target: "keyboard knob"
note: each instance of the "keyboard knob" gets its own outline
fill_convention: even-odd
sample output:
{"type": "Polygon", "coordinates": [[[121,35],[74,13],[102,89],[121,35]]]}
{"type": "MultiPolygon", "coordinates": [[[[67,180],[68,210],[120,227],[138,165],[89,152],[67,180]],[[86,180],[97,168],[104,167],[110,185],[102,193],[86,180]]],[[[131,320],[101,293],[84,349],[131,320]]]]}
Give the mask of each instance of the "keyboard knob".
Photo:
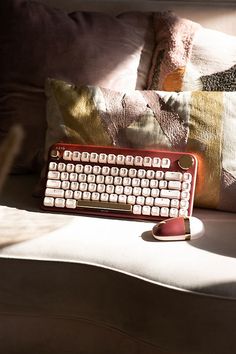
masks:
{"type": "Polygon", "coordinates": [[[193,166],[194,162],[194,160],[192,156],[188,155],[183,155],[179,158],[178,163],[179,167],[183,169],[183,170],[187,170],[193,166]]]}

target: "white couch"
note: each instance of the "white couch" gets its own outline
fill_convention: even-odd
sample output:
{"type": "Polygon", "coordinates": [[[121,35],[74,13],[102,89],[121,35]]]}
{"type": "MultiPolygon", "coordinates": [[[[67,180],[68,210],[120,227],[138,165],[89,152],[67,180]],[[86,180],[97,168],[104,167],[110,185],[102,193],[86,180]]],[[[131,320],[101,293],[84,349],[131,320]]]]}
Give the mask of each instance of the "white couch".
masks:
{"type": "MultiPolygon", "coordinates": [[[[23,353],[124,354],[165,354],[231,354],[236,352],[235,332],[236,310],[236,214],[195,208],[193,214],[203,220],[206,230],[205,236],[198,240],[186,242],[157,242],[150,236],[153,223],[97,218],[75,215],[42,213],[39,200],[31,196],[38,177],[30,175],[9,177],[0,199],[1,236],[0,261],[0,354],[23,353]]],[[[236,2],[225,4],[213,1],[208,4],[181,3],[150,1],[112,1],[44,0],[55,5],[65,7],[69,10],[99,10],[119,12],[123,10],[140,10],[151,11],[167,8],[210,27],[236,35],[235,21],[236,11],[236,2]]]]}

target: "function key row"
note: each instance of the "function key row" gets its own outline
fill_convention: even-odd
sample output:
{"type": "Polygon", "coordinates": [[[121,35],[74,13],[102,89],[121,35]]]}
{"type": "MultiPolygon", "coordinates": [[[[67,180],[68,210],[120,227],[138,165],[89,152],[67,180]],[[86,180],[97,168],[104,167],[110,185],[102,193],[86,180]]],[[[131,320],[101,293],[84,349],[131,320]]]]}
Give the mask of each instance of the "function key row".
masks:
{"type": "Polygon", "coordinates": [[[107,164],[119,165],[134,166],[155,167],[164,168],[169,168],[171,163],[169,158],[163,158],[146,156],[142,157],[143,156],[138,156],[118,154],[117,155],[113,154],[98,153],[94,152],[88,153],[90,152],[84,152],[65,150],[63,153],[63,158],[65,161],[84,162],[94,163],[107,164]]]}

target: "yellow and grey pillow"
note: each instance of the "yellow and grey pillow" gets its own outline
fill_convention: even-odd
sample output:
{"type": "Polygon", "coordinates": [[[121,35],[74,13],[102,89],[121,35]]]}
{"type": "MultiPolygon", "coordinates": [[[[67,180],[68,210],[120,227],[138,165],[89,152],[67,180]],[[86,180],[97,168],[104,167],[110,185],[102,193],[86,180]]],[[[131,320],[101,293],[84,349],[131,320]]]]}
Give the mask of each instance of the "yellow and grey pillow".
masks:
{"type": "Polygon", "coordinates": [[[134,148],[153,148],[169,150],[193,152],[197,156],[199,163],[199,168],[196,193],[195,206],[230,211],[236,211],[236,134],[236,112],[234,108],[236,104],[236,92],[186,92],[140,91],[136,90],[128,93],[109,90],[101,87],[87,86],[79,87],[60,81],[49,79],[46,86],[47,102],[47,115],[48,127],[46,141],[46,152],[51,144],[60,141],[84,144],[124,146],[134,148]]]}

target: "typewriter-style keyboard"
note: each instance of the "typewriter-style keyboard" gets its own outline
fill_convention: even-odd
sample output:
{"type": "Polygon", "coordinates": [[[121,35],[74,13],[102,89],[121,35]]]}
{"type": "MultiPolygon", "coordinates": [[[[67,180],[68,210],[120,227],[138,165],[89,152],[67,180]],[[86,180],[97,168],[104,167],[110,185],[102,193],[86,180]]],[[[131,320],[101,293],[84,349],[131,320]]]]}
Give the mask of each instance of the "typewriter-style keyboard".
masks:
{"type": "Polygon", "coordinates": [[[50,211],[71,212],[83,214],[89,214],[109,217],[111,216],[147,220],[151,221],[173,217],[191,215],[193,206],[197,167],[197,159],[191,153],[120,148],[59,143],[52,146],[49,152],[48,167],[46,178],[46,184],[42,208],[50,211]]]}

